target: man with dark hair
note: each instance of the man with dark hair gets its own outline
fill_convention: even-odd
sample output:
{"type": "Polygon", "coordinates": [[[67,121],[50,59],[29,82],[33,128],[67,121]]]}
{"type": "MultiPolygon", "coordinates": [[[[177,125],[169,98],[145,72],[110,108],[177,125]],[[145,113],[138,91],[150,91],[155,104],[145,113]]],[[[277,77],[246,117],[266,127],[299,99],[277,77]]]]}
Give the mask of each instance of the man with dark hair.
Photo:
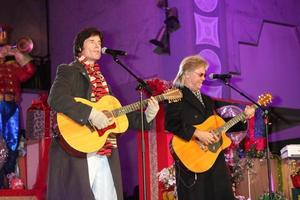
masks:
{"type": "MultiPolygon", "coordinates": [[[[74,101],[74,97],[78,97],[86,99],[92,102],[96,102],[104,96],[110,94],[110,89],[105,79],[100,70],[100,66],[96,62],[101,58],[101,49],[103,37],[100,31],[95,28],[87,28],[79,32],[75,38],[73,48],[75,59],[72,63],[58,66],[56,77],[50,91],[48,102],[52,109],[67,116],[80,125],[87,125],[91,124],[99,130],[107,127],[112,124],[113,119],[110,115],[93,107],[83,103],[74,101]]],[[[96,152],[88,153],[80,157],[76,157],[65,150],[59,143],[60,136],[52,141],[50,152],[50,164],[49,168],[47,198],[49,200],[63,200],[67,199],[78,200],[101,200],[123,200],[123,194],[119,158],[116,137],[113,135],[109,135],[104,146],[96,152]]],[[[157,114],[159,108],[158,103],[154,98],[150,98],[144,114],[145,128],[149,130],[151,122],[157,114]]],[[[127,115],[129,122],[129,127],[137,129],[141,127],[141,114],[138,112],[132,112],[127,115]]]]}
{"type": "Polygon", "coordinates": [[[85,39],[86,39],[92,35],[98,35],[100,38],[101,45],[103,42],[103,36],[101,32],[95,28],[89,28],[84,31],[81,32],[75,37],[73,47],[73,53],[76,59],[76,56],[77,58],[80,52],[81,54],[82,49],[85,39]]]}
{"type": "Polygon", "coordinates": [[[16,160],[18,155],[18,151],[17,149],[19,142],[19,126],[20,112],[18,104],[20,100],[21,87],[21,83],[25,82],[34,75],[36,70],[35,65],[31,61],[31,57],[27,53],[21,52],[17,49],[8,44],[9,38],[9,34],[11,29],[8,25],[0,24],[0,137],[3,137],[6,142],[8,149],[8,157],[6,162],[2,168],[0,172],[0,189],[8,187],[4,183],[4,180],[6,175],[15,171],[16,160]]]}

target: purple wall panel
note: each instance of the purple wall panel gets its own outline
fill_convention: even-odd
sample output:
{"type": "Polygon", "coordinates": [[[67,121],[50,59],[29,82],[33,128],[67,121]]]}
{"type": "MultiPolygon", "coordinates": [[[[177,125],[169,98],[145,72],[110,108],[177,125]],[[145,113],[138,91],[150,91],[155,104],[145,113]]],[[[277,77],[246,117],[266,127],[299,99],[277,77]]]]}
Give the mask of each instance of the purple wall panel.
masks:
{"type": "MultiPolygon", "coordinates": [[[[300,25],[300,19],[297,17],[300,13],[300,2],[291,0],[285,1],[245,1],[227,0],[225,4],[226,19],[228,63],[228,71],[241,72],[241,77],[235,83],[242,89],[255,98],[261,91],[269,90],[274,91],[274,95],[278,97],[273,106],[300,108],[300,104],[293,92],[300,80],[295,74],[299,74],[299,45],[299,34],[296,27],[300,25]],[[286,76],[290,80],[282,79],[286,76]],[[290,90],[283,89],[288,86],[290,90]],[[282,74],[284,74],[291,74],[288,76],[282,74]],[[266,21],[271,23],[264,23],[266,21]]],[[[241,99],[235,92],[231,92],[231,98],[237,99],[241,99]]]]}
{"type": "MultiPolygon", "coordinates": [[[[300,108],[300,93],[296,92],[300,84],[300,80],[299,76],[300,72],[300,58],[299,54],[300,50],[300,46],[298,40],[296,28],[276,24],[264,23],[260,39],[258,45],[254,46],[245,44],[240,45],[241,77],[241,81],[237,81],[236,84],[243,90],[252,95],[255,100],[258,95],[266,91],[271,92],[275,97],[272,105],[275,106],[295,108],[300,108]]],[[[232,94],[232,98],[237,99],[241,99],[234,91],[232,94]]]]}
{"type": "Polygon", "coordinates": [[[300,12],[300,6],[298,1],[278,1],[274,0],[268,1],[245,1],[227,0],[224,5],[226,21],[226,30],[228,42],[228,50],[231,69],[232,68],[239,65],[238,58],[234,55],[238,53],[236,50],[236,46],[240,41],[252,43],[257,43],[263,20],[273,21],[279,23],[283,23],[290,24],[299,25],[299,18],[294,16],[298,16],[300,12]]]}
{"type": "MultiPolygon", "coordinates": [[[[227,39],[228,71],[239,72],[241,76],[232,80],[232,84],[235,85],[254,99],[263,92],[268,91],[272,93],[275,97],[272,106],[291,108],[300,108],[298,87],[300,80],[299,76],[300,72],[299,45],[299,31],[298,29],[300,22],[299,16],[300,12],[300,2],[291,0],[285,1],[241,1],[229,0],[225,3],[227,39]]],[[[270,141],[280,141],[290,139],[292,134],[294,139],[299,137],[300,126],[292,128],[288,128],[270,136],[270,141]]],[[[228,96],[233,99],[244,100],[244,98],[238,95],[235,91],[231,91],[228,96]]],[[[286,122],[278,121],[278,125],[286,122]]],[[[278,117],[287,117],[283,115],[278,117]]]]}

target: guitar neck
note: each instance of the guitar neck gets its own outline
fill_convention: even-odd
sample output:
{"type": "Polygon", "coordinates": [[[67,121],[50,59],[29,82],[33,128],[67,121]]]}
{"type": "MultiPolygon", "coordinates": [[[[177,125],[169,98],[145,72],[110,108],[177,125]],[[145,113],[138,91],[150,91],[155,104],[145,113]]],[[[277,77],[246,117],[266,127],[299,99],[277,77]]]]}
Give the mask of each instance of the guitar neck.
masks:
{"type": "MultiPolygon", "coordinates": [[[[135,102],[135,103],[115,109],[116,110],[111,111],[114,117],[116,117],[132,112],[137,110],[140,109],[141,102],[135,102]]],[[[162,95],[158,95],[154,97],[158,102],[165,100],[164,94],[160,94],[162,95]]],[[[142,101],[142,106],[143,108],[148,104],[148,100],[150,99],[146,99],[142,101]]]]}
{"type": "MultiPolygon", "coordinates": [[[[244,112],[242,112],[240,113],[220,127],[216,130],[215,129],[215,134],[219,135],[220,134],[224,132],[227,132],[230,128],[236,124],[241,121],[246,120],[246,116],[244,112]]],[[[256,110],[257,106],[258,105],[253,105],[251,106],[255,108],[256,110]]]]}

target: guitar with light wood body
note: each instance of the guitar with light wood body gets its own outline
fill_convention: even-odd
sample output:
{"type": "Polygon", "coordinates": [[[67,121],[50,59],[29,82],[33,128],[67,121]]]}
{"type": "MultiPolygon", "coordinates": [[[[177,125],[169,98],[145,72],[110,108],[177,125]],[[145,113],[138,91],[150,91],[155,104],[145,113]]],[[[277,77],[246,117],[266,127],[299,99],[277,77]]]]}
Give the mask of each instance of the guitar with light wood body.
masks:
{"type": "MultiPolygon", "coordinates": [[[[175,160],[180,160],[183,165],[188,169],[193,172],[199,173],[204,172],[210,169],[216,160],[220,152],[224,149],[230,146],[231,142],[230,138],[226,135],[226,131],[239,122],[246,120],[246,115],[242,112],[237,115],[226,123],[222,118],[216,115],[211,116],[201,124],[193,126],[199,130],[212,132],[220,138],[218,142],[211,144],[207,145],[207,146],[202,143],[194,138],[192,138],[189,142],[175,135],[173,136],[170,147],[171,148],[171,152],[175,160]]],[[[267,93],[260,96],[257,103],[264,106],[271,102],[272,94],[267,93]]],[[[252,105],[255,109],[259,106],[255,105],[252,105]]]]}
{"type": "MultiPolygon", "coordinates": [[[[57,113],[57,120],[58,128],[60,133],[60,137],[66,142],[68,146],[77,151],[83,153],[87,153],[96,152],[104,146],[106,140],[110,133],[122,133],[127,130],[129,125],[128,120],[126,114],[136,110],[140,109],[140,102],[138,102],[122,107],[119,101],[114,97],[109,95],[105,95],[97,102],[92,102],[88,100],[81,98],[76,97],[75,101],[83,103],[105,113],[109,113],[113,116],[113,120],[112,124],[108,127],[104,129],[98,130],[91,124],[85,125],[81,125],[62,113],[57,113]]],[[[153,97],[159,102],[164,100],[173,101],[179,101],[182,97],[182,92],[178,89],[171,89],[160,95],[153,97]]],[[[144,107],[147,105],[148,99],[142,101],[142,106],[144,107]]]]}

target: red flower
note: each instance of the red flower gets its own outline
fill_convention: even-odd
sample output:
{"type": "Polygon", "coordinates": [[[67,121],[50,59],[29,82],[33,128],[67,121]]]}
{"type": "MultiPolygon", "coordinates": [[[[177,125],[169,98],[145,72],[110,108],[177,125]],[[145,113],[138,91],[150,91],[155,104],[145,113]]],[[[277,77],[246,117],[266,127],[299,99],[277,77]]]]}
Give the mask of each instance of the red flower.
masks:
{"type": "MultiPolygon", "coordinates": [[[[167,81],[156,78],[154,79],[150,79],[146,81],[146,82],[152,90],[152,96],[156,96],[161,94],[165,92],[167,89],[171,88],[171,83],[167,81]]],[[[147,95],[150,96],[150,95],[147,91],[147,95]]]]}
{"type": "Polygon", "coordinates": [[[259,139],[252,140],[250,139],[245,142],[245,149],[246,151],[250,151],[252,147],[256,148],[254,149],[258,151],[263,151],[265,149],[266,145],[266,139],[264,138],[257,138],[259,139]]]}

